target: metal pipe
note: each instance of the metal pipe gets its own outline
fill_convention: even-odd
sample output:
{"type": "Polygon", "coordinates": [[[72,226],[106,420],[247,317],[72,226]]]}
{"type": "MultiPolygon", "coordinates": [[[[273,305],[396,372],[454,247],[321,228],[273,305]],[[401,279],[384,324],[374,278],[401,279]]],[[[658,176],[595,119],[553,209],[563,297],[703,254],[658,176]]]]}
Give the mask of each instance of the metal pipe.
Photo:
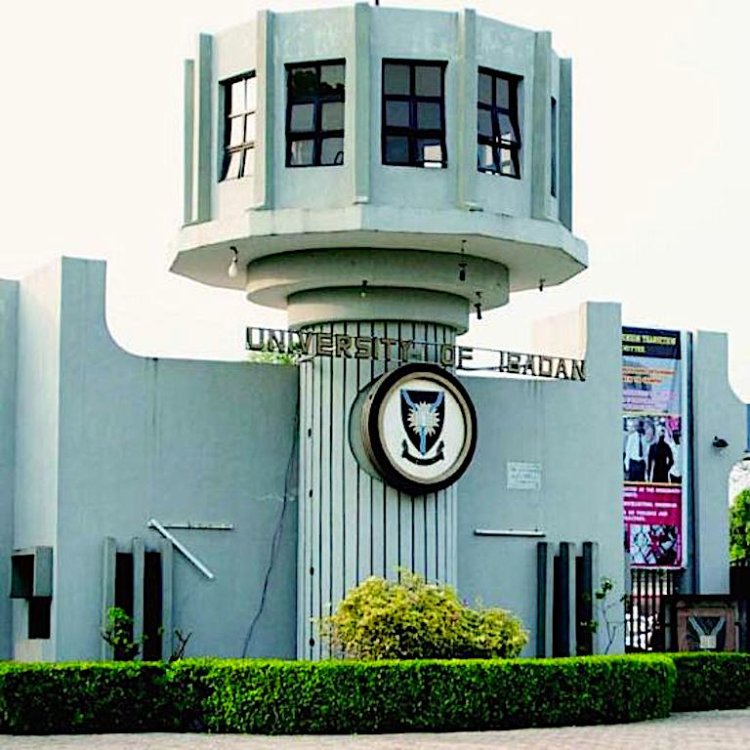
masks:
{"type": "Polygon", "coordinates": [[[175,548],[185,556],[187,560],[191,563],[210,580],[214,580],[215,577],[213,573],[170,532],[161,524],[156,519],[152,518],[148,521],[147,526],[156,530],[165,538],[172,542],[175,548]]]}

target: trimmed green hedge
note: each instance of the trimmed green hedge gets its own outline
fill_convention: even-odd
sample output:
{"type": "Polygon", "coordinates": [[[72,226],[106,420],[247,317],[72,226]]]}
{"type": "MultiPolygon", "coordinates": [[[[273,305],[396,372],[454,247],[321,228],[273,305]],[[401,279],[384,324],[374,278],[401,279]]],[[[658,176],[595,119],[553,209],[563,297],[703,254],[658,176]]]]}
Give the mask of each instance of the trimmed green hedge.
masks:
{"type": "Polygon", "coordinates": [[[22,734],[169,731],[201,731],[275,734],[477,730],[637,721],[669,715],[674,688],[675,668],[669,657],[634,656],[630,657],[588,657],[542,660],[506,660],[363,662],[299,662],[219,660],[182,660],[171,665],[131,663],[0,665],[0,732],[22,734]]]}
{"type": "Polygon", "coordinates": [[[677,681],[672,711],[694,711],[743,708],[750,706],[750,654],[738,653],[680,653],[670,655],[674,662],[677,672],[677,681]]]}
{"type": "Polygon", "coordinates": [[[279,662],[216,665],[211,676],[214,690],[206,700],[206,720],[209,731],[273,734],[290,733],[369,733],[419,731],[454,731],[623,722],[667,716],[670,711],[675,669],[669,659],[614,657],[591,657],[548,660],[505,660],[293,663],[279,662]]]}
{"type": "Polygon", "coordinates": [[[0,732],[15,734],[43,734],[164,731],[178,728],[167,682],[165,665],[134,662],[116,663],[28,664],[0,663],[0,732]]]}

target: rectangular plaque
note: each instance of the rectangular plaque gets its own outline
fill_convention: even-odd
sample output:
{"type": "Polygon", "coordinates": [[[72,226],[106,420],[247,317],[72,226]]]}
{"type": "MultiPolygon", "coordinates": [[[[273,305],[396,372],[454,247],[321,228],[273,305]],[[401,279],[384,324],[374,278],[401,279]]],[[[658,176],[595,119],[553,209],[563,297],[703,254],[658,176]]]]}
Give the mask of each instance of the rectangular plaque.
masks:
{"type": "Polygon", "coordinates": [[[541,491],[542,483],[542,464],[530,462],[507,462],[507,490],[541,491]]]}

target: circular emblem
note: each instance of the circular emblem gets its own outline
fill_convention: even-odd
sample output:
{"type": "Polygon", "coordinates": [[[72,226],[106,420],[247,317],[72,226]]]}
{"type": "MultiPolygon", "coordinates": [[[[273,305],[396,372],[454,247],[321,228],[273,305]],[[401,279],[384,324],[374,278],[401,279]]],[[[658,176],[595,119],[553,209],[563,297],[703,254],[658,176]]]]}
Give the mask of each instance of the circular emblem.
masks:
{"type": "Polygon", "coordinates": [[[437,491],[455,482],[464,472],[472,459],[476,443],[476,412],[465,388],[451,373],[435,364],[412,363],[387,373],[373,383],[364,401],[360,424],[362,445],[369,461],[388,484],[409,494],[418,495],[437,491]]]}

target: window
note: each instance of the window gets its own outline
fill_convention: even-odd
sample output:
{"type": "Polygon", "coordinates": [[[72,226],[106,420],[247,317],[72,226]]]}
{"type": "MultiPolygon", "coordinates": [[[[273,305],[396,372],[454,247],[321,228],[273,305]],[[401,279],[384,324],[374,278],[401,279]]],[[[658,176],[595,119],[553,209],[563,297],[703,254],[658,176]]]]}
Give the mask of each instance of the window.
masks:
{"type": "Polygon", "coordinates": [[[286,156],[286,167],[327,166],[343,165],[344,161],[344,113],[345,91],[345,62],[341,61],[287,65],[286,156]]]}
{"type": "Polygon", "coordinates": [[[445,62],[414,62],[398,60],[384,60],[382,82],[383,86],[382,107],[382,161],[385,165],[442,168],[447,166],[444,83],[445,62]]]}
{"type": "Polygon", "coordinates": [[[521,138],[518,117],[518,92],[520,77],[480,68],[478,76],[477,133],[477,164],[479,171],[517,178],[521,177],[519,153],[521,148],[521,138]]]}
{"type": "Polygon", "coordinates": [[[254,165],[256,126],[257,81],[254,71],[244,76],[223,82],[224,98],[224,156],[221,180],[229,180],[254,175],[254,165]]]}

